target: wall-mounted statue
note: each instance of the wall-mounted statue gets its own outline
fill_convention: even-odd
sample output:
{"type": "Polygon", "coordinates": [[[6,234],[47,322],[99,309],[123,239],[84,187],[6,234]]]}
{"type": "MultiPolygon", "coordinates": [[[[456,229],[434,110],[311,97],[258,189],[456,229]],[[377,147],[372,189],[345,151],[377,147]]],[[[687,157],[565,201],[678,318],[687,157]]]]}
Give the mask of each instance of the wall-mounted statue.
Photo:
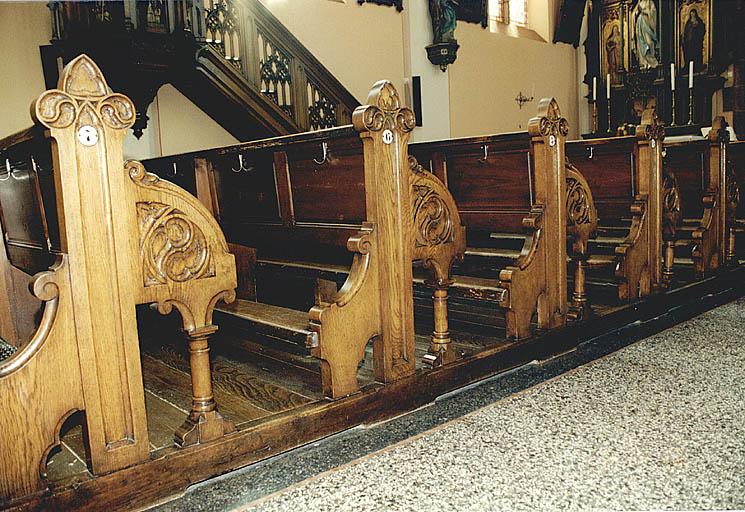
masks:
{"type": "Polygon", "coordinates": [[[657,36],[657,9],[653,0],[639,0],[632,12],[632,19],[634,23],[634,36],[632,40],[634,45],[634,52],[641,70],[656,68],[659,64],[657,56],[658,37],[657,36]]]}
{"type": "Polygon", "coordinates": [[[704,40],[706,33],[706,25],[699,15],[697,9],[690,9],[688,18],[685,23],[681,43],[683,50],[685,63],[692,61],[694,62],[694,69],[699,70],[703,67],[704,61],[704,40]]]}
{"type": "Polygon", "coordinates": [[[456,7],[459,5],[457,0],[429,0],[429,9],[433,32],[433,43],[426,47],[429,59],[433,64],[438,65],[444,72],[448,65],[453,63],[456,58],[459,46],[454,36],[454,32],[457,24],[456,7]]]}
{"type": "Polygon", "coordinates": [[[434,44],[446,42],[455,42],[454,33],[457,21],[455,8],[459,3],[455,0],[429,0],[429,8],[434,37],[434,44]]]}

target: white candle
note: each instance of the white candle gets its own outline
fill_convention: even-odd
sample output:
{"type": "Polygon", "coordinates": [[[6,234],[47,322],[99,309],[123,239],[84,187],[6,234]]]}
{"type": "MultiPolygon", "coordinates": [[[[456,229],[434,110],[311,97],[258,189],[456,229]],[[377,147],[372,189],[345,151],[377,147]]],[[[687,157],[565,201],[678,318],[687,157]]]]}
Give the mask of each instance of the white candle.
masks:
{"type": "Polygon", "coordinates": [[[674,63],[670,63],[671,81],[671,91],[675,91],[675,67],[674,63]]]}
{"type": "Polygon", "coordinates": [[[606,82],[606,95],[607,99],[611,99],[611,75],[607,73],[606,82]]]}
{"type": "Polygon", "coordinates": [[[597,100],[597,78],[595,75],[593,78],[593,79],[592,100],[595,101],[597,100]]]}
{"type": "Polygon", "coordinates": [[[693,89],[694,71],[694,65],[693,61],[689,61],[689,89],[693,89]]]}

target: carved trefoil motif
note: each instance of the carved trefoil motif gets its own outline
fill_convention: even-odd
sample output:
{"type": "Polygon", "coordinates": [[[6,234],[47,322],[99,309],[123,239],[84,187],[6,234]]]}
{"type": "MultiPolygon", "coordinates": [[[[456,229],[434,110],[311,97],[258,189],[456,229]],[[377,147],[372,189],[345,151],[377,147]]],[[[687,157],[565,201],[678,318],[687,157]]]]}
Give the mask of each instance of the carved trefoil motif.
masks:
{"type": "Polygon", "coordinates": [[[439,195],[429,186],[425,184],[417,184],[412,187],[415,193],[413,208],[415,232],[416,236],[415,243],[417,247],[434,246],[453,241],[453,228],[452,217],[448,207],[439,195]]]}
{"type": "Polygon", "coordinates": [[[170,282],[181,282],[215,276],[215,271],[210,252],[203,232],[181,211],[169,205],[156,202],[138,202],[137,208],[140,236],[140,248],[143,265],[144,286],[148,287],[166,284],[170,282]]]}
{"type": "Polygon", "coordinates": [[[586,188],[581,181],[571,176],[567,176],[566,182],[567,184],[567,216],[570,225],[581,225],[591,223],[592,206],[589,200],[586,188]]]}

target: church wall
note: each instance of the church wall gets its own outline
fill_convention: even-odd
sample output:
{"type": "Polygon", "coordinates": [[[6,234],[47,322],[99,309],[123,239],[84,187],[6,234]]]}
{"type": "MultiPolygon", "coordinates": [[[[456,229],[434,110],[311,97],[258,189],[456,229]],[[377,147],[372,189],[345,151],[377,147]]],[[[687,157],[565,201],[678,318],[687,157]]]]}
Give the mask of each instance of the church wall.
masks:
{"type": "Polygon", "coordinates": [[[29,127],[32,123],[29,113],[30,104],[46,89],[43,76],[39,46],[48,43],[51,36],[51,24],[48,9],[45,2],[13,3],[0,2],[0,68],[0,90],[2,94],[2,124],[0,124],[0,137],[4,137],[29,127]]]}
{"type": "Polygon", "coordinates": [[[510,36],[491,32],[473,24],[459,23],[455,35],[461,47],[458,53],[458,60],[449,68],[450,84],[451,132],[453,137],[469,136],[527,129],[527,122],[536,112],[539,98],[554,95],[570,125],[570,137],[575,138],[579,132],[577,69],[577,53],[571,45],[550,43],[528,38],[510,36]],[[515,100],[519,92],[528,97],[534,96],[534,101],[524,104],[521,110],[515,100]]]}
{"type": "MultiPolygon", "coordinates": [[[[261,0],[270,10],[361,103],[365,100],[372,85],[380,79],[389,79],[400,92],[404,90],[404,42],[403,31],[404,17],[392,7],[385,7],[369,4],[358,5],[356,0],[341,2],[329,0],[261,0]]],[[[427,0],[414,0],[420,2],[427,0]]]]}

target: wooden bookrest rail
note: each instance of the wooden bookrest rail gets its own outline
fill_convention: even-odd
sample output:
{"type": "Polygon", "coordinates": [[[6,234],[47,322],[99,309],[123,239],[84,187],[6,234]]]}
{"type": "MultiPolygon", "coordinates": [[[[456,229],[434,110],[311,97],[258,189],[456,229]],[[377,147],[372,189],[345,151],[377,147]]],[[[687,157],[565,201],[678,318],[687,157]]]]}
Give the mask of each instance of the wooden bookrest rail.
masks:
{"type": "Polygon", "coordinates": [[[581,170],[590,187],[597,210],[599,237],[590,241],[591,254],[579,263],[580,268],[612,270],[618,289],[618,298],[623,301],[634,301],[667,286],[672,268],[672,257],[663,266],[663,224],[669,241],[674,235],[675,220],[667,209],[674,203],[668,200],[665,187],[673,187],[674,175],[670,174],[667,183],[662,171],[662,149],[664,130],[654,110],[644,111],[636,136],[568,142],[566,150],[569,162],[581,170]]]}
{"type": "MultiPolygon", "coordinates": [[[[356,370],[369,339],[388,329],[398,346],[393,353],[378,341],[373,346],[376,379],[386,383],[413,372],[413,300],[410,292],[412,271],[399,268],[407,262],[420,262],[430,270],[429,286],[434,289],[435,324],[429,356],[438,365],[448,358],[447,294],[452,263],[465,250],[465,232],[450,194],[436,178],[406,161],[410,111],[400,105],[397,93],[387,81],[373,88],[367,102],[383,114],[368,120],[361,107],[352,126],[257,141],[219,149],[156,159],[148,163],[166,175],[185,181],[218,218],[240,260],[239,298],[236,304],[222,309],[224,321],[243,327],[246,332],[288,341],[287,351],[295,344],[309,350],[322,361],[322,385],[327,396],[338,398],[357,391],[356,370]],[[382,298],[378,290],[402,299],[384,307],[373,331],[348,319],[345,331],[327,329],[324,337],[315,320],[318,308],[342,303],[347,289],[383,257],[391,257],[377,291],[358,295],[369,310],[382,298]],[[348,256],[357,246],[358,233],[372,233],[376,229],[385,250],[381,253],[372,252],[363,267],[348,256]],[[314,279],[313,291],[291,283],[292,294],[282,293],[277,282],[292,282],[286,273],[299,269],[310,275],[333,274],[337,279],[314,279]],[[331,345],[349,344],[356,340],[344,357],[326,355],[331,345]],[[382,325],[399,317],[402,311],[406,320],[399,329],[382,325]],[[272,283],[262,276],[268,267],[272,267],[272,283]],[[409,285],[399,284],[399,278],[409,279],[409,285]]],[[[365,317],[349,309],[351,319],[365,317]]]]}
{"type": "Polygon", "coordinates": [[[153,303],[165,314],[175,307],[181,314],[190,352],[193,403],[191,412],[175,436],[182,445],[205,442],[232,432],[234,427],[219,414],[212,394],[208,340],[217,327],[212,324],[212,311],[218,300],[232,301],[236,284],[235,262],[213,216],[187,192],[148,173],[139,162],[122,162],[122,146],[125,134],[135,119],[135,109],[129,98],[111,91],[96,64],[83,54],[66,65],[57,88],[43,93],[31,108],[38,127],[0,142],[8,162],[9,174],[0,180],[4,232],[9,235],[0,260],[4,272],[3,305],[16,299],[19,282],[37,269],[45,257],[55,257],[51,266],[26,280],[34,296],[27,303],[38,302],[42,310],[38,326],[29,334],[15,321],[18,351],[0,363],[0,394],[6,411],[0,419],[0,505],[45,488],[41,476],[49,450],[59,442],[59,428],[74,411],[85,411],[91,471],[96,475],[108,473],[149,459],[149,447],[135,305],[153,303]],[[48,202],[42,186],[52,173],[56,205],[48,202]],[[56,210],[59,227],[50,225],[51,209],[56,210]],[[26,216],[39,222],[22,226],[26,216]]]}
{"type": "Polygon", "coordinates": [[[408,150],[423,165],[427,166],[449,189],[455,200],[462,220],[467,228],[469,245],[464,263],[455,269],[455,287],[476,298],[492,297],[505,313],[507,335],[511,338],[523,338],[531,333],[531,319],[537,311],[538,326],[545,329],[562,326],[566,323],[567,305],[566,242],[567,238],[566,179],[564,144],[568,127],[554,99],[542,99],[537,116],[530,119],[529,132],[412,144],[408,150]],[[495,237],[509,241],[513,247],[506,251],[495,243],[495,237]]]}
{"type": "Polygon", "coordinates": [[[678,229],[676,258],[692,258],[696,274],[700,277],[711,275],[730,259],[728,247],[734,245],[734,241],[729,241],[734,232],[730,230],[739,195],[735,186],[736,180],[732,172],[732,167],[727,165],[727,154],[729,137],[724,119],[718,116],[713,122],[712,128],[707,139],[665,144],[665,169],[675,174],[680,194],[682,224],[678,229]]]}

